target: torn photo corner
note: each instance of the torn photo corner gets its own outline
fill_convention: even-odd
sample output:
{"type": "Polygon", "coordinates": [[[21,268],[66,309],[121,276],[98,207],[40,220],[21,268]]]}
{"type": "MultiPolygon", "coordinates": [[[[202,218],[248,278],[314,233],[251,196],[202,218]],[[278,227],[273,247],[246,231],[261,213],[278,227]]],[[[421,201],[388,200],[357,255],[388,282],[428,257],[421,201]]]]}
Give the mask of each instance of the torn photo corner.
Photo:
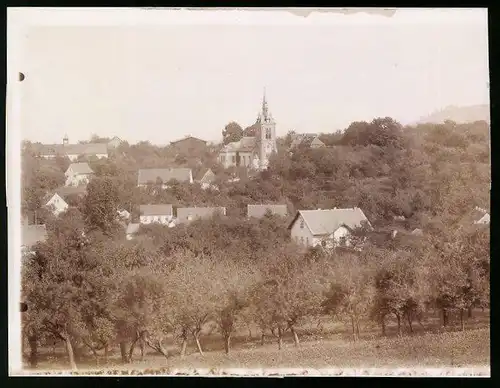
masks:
{"type": "Polygon", "coordinates": [[[490,203],[491,167],[487,9],[308,8],[187,8],[7,8],[7,147],[9,375],[192,376],[447,376],[490,377],[490,203]]]}

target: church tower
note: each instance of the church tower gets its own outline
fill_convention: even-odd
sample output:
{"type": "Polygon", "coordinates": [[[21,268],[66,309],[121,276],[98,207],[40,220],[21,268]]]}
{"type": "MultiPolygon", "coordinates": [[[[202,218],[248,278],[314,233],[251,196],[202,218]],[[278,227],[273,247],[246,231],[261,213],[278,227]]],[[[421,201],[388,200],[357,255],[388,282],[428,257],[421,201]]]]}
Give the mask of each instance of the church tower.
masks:
{"type": "Polygon", "coordinates": [[[273,152],[277,152],[276,135],[276,123],[269,111],[266,99],[265,90],[264,91],[261,111],[258,116],[257,121],[259,125],[259,129],[256,134],[257,139],[256,140],[259,163],[259,168],[263,169],[267,168],[269,158],[273,152]]]}

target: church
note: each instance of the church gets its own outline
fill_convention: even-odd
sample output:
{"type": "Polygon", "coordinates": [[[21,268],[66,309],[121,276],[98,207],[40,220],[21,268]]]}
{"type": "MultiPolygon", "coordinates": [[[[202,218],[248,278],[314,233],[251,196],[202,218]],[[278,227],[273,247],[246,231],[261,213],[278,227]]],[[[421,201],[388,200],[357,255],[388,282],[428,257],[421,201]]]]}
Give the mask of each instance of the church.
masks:
{"type": "Polygon", "coordinates": [[[270,156],[273,152],[277,152],[276,135],[276,124],[271,114],[268,109],[265,93],[264,93],[261,110],[259,113],[256,121],[257,129],[254,136],[250,137],[243,137],[238,141],[229,143],[223,147],[219,154],[219,162],[226,168],[234,166],[243,166],[249,168],[262,170],[267,168],[270,156]]]}

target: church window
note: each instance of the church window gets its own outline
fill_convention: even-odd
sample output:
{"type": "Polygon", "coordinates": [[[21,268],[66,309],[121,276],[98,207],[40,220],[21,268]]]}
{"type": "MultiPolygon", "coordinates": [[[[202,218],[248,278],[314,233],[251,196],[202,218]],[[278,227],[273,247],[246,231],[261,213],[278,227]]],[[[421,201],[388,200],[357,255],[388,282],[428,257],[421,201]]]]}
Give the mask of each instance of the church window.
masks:
{"type": "Polygon", "coordinates": [[[232,163],[235,164],[236,162],[236,156],[233,155],[232,158],[232,163]]]}
{"type": "Polygon", "coordinates": [[[271,130],[270,128],[266,128],[266,139],[271,139],[271,130]]]}
{"type": "Polygon", "coordinates": [[[300,223],[300,228],[303,229],[304,227],[304,220],[301,220],[300,223]]]}
{"type": "Polygon", "coordinates": [[[310,238],[306,237],[306,244],[308,247],[309,243],[309,239],[310,238]]]}
{"type": "Polygon", "coordinates": [[[300,241],[303,246],[304,241],[304,237],[301,237],[300,240],[300,241]]]}

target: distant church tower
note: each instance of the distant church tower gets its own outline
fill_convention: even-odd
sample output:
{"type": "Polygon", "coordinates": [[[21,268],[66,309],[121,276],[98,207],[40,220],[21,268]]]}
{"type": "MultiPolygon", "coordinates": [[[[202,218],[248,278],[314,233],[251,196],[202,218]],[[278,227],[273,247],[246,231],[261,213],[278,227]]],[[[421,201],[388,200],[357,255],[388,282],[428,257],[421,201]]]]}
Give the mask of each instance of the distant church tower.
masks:
{"type": "Polygon", "coordinates": [[[265,88],[264,91],[261,111],[258,113],[257,124],[260,124],[259,128],[256,134],[256,141],[259,165],[258,168],[263,169],[267,168],[269,158],[273,152],[277,152],[276,133],[276,123],[268,109],[265,92],[265,88]]]}
{"type": "Polygon", "coordinates": [[[66,133],[63,139],[63,144],[66,145],[69,143],[68,135],[66,133]]]}

